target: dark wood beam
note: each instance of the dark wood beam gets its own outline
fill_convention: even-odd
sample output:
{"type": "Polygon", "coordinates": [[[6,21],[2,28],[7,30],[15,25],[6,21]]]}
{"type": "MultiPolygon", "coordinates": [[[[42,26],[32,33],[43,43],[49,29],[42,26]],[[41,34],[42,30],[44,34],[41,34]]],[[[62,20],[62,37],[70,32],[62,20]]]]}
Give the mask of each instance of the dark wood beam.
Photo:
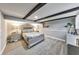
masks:
{"type": "Polygon", "coordinates": [[[48,22],[53,21],[60,20],[72,17],[76,17],[76,15],[74,15],[72,16],[63,17],[61,18],[53,19],[46,21],[41,22],[39,23],[48,22]]]}
{"type": "Polygon", "coordinates": [[[26,16],[25,14],[25,17],[22,18],[25,19],[31,15],[35,12],[46,4],[47,3],[38,3],[26,16]]]}
{"type": "Polygon", "coordinates": [[[52,17],[56,16],[67,13],[74,11],[79,10],[79,7],[77,7],[67,10],[61,12],[51,15],[45,17],[35,20],[35,22],[41,20],[52,17]]]}

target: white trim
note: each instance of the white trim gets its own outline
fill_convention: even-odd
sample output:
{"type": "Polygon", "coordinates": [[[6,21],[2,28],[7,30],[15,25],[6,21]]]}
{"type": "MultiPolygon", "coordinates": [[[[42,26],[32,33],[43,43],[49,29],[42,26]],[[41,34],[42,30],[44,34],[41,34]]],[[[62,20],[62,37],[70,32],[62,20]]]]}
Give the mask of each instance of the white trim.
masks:
{"type": "Polygon", "coordinates": [[[1,49],[0,54],[1,56],[6,46],[6,42],[2,50],[1,49]]]}
{"type": "MultiPolygon", "coordinates": [[[[3,39],[1,38],[0,40],[3,40],[4,45],[3,43],[3,45],[1,44],[3,42],[1,42],[0,41],[0,45],[2,45],[3,47],[2,48],[0,47],[1,48],[0,51],[0,56],[2,54],[5,48],[7,43],[6,40],[7,35],[6,32],[8,30],[5,30],[4,33],[4,38],[3,39]]],[[[4,30],[6,27],[6,25],[5,20],[3,16],[2,12],[0,12],[1,21],[2,19],[4,24],[3,23],[4,26],[4,30]]],[[[2,34],[1,36],[3,36],[2,34]]]]}
{"type": "Polygon", "coordinates": [[[46,35],[45,36],[50,38],[59,40],[65,42],[65,40],[58,38],[52,36],[46,35]]]}

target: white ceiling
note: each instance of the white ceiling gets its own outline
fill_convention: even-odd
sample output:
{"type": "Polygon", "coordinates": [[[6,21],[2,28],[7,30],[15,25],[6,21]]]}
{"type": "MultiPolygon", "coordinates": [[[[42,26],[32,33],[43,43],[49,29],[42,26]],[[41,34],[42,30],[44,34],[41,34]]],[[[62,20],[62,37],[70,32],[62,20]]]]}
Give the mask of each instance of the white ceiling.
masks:
{"type": "Polygon", "coordinates": [[[75,11],[68,13],[56,16],[48,18],[42,20],[36,21],[39,22],[44,22],[45,21],[57,19],[65,17],[72,16],[79,14],[79,10],[78,10],[76,11],[75,11]]]}
{"type": "Polygon", "coordinates": [[[37,11],[29,17],[28,18],[28,19],[37,20],[33,17],[38,16],[38,19],[43,17],[51,15],[59,12],[67,10],[72,8],[77,7],[79,6],[79,3],[49,3],[47,4],[37,11]]]}
{"type": "MultiPolygon", "coordinates": [[[[76,7],[78,7],[79,5],[79,3],[48,3],[42,7],[30,16],[26,19],[33,20],[37,20],[33,17],[37,16],[35,17],[38,18],[38,19],[43,17],[57,13],[63,11],[76,7]]],[[[29,13],[29,11],[33,9],[37,4],[38,3],[12,3],[6,4],[8,3],[4,4],[6,3],[2,4],[0,4],[0,9],[4,14],[17,17],[22,18],[27,14],[29,13]]],[[[47,19],[48,20],[51,18],[47,19]]],[[[76,13],[75,11],[74,13],[76,13]]]]}
{"type": "Polygon", "coordinates": [[[1,4],[0,2],[0,9],[4,14],[17,17],[22,18],[31,10],[38,4],[36,3],[3,3],[1,4]]]}

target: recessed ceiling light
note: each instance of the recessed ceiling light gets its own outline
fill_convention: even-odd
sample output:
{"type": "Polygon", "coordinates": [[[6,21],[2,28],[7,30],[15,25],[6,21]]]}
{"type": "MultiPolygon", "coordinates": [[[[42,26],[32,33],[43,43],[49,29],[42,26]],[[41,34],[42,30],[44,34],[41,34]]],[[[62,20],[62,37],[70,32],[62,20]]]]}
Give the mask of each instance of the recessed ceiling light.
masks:
{"type": "Polygon", "coordinates": [[[38,19],[38,16],[33,17],[36,19],[38,19]]]}

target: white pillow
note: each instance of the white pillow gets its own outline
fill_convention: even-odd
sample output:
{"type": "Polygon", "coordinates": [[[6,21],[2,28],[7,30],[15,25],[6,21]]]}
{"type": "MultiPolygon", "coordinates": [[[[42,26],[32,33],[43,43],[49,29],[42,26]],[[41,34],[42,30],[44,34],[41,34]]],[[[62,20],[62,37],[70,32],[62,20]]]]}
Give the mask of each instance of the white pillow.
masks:
{"type": "Polygon", "coordinates": [[[23,29],[22,32],[25,33],[29,32],[33,32],[33,29],[23,29]]]}

